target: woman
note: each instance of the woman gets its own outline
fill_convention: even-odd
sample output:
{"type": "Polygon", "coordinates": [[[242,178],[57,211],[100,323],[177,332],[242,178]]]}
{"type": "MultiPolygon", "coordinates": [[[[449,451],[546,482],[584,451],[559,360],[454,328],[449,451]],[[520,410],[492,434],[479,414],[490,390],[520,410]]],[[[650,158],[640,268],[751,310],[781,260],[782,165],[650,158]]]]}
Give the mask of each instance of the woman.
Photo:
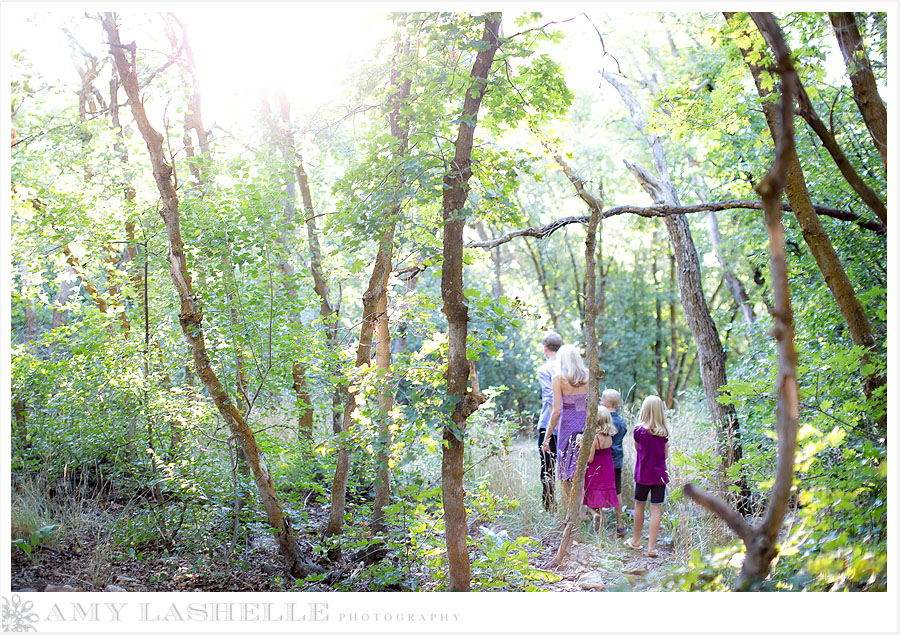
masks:
{"type": "Polygon", "coordinates": [[[571,345],[562,345],[557,354],[558,372],[553,378],[553,408],[542,448],[544,452],[549,452],[548,440],[558,424],[559,428],[557,440],[557,467],[558,477],[561,481],[566,506],[570,497],[578,450],[575,441],[576,435],[582,433],[586,423],[588,380],[588,371],[577,349],[571,345]]]}

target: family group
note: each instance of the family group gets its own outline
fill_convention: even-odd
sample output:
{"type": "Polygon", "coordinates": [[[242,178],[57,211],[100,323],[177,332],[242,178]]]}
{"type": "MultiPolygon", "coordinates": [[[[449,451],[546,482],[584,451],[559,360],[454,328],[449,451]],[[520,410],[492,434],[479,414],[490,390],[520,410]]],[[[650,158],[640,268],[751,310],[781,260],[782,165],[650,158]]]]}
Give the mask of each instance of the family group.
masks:
{"type": "MultiPolygon", "coordinates": [[[[537,372],[542,394],[542,407],[538,425],[538,443],[541,461],[542,501],[545,509],[550,510],[554,504],[554,484],[556,476],[561,482],[565,503],[571,496],[577,458],[587,417],[588,371],[578,350],[573,345],[563,345],[561,336],[552,332],[542,339],[543,351],[546,361],[537,372]]],[[[633,429],[636,458],[634,469],[634,534],[624,543],[631,548],[640,551],[646,503],[650,500],[650,529],[647,555],[654,558],[666,486],[669,480],[666,466],[668,451],[668,431],[663,403],[659,396],[651,395],[644,399],[633,429]]],[[[607,389],[601,395],[597,421],[597,432],[590,449],[583,486],[582,503],[592,513],[595,530],[603,528],[603,509],[615,509],[617,535],[624,537],[626,532],[623,522],[621,499],[621,476],[624,457],[623,441],[627,431],[627,424],[618,412],[622,404],[619,391],[607,389]]]]}

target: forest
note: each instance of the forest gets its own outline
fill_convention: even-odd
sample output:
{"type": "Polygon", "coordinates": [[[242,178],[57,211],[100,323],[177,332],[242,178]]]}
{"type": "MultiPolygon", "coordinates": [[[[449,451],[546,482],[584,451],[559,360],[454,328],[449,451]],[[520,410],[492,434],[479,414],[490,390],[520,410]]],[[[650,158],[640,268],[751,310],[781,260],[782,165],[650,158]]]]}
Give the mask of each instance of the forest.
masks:
{"type": "Polygon", "coordinates": [[[9,211],[10,424],[7,429],[11,591],[251,591],[260,592],[435,591],[886,591],[888,583],[887,234],[888,13],[604,12],[602,5],[543,12],[363,12],[300,5],[288,16],[226,7],[216,19],[199,12],[20,10],[9,57],[11,128],[9,211]],[[551,332],[573,347],[587,368],[586,407],[568,481],[541,477],[542,368],[551,332]],[[611,389],[621,396],[621,525],[611,510],[595,522],[582,504],[611,389]],[[661,402],[667,427],[665,499],[645,514],[636,462],[647,462],[643,406],[649,397],[661,402]]]}

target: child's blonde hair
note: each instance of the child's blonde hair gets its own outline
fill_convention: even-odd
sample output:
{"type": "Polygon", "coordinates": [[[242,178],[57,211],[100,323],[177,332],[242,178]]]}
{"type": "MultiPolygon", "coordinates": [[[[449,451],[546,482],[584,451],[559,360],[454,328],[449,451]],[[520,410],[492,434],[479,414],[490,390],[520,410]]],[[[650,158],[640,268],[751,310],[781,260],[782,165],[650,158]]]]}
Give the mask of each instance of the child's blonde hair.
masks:
{"type": "Polygon", "coordinates": [[[602,405],[598,407],[597,434],[603,434],[611,436],[617,432],[617,429],[612,420],[611,415],[608,409],[602,405]]]}
{"type": "Polygon", "coordinates": [[[558,368],[558,374],[560,378],[566,380],[570,385],[575,386],[585,383],[588,378],[588,371],[577,349],[572,345],[567,344],[560,347],[557,354],[558,368]]]}
{"type": "Polygon", "coordinates": [[[601,401],[607,404],[613,410],[619,411],[621,404],[621,396],[618,390],[611,389],[605,389],[601,396],[601,401]]]}
{"type": "Polygon", "coordinates": [[[650,395],[644,399],[638,417],[638,422],[652,434],[656,436],[667,437],[669,436],[664,409],[663,401],[657,395],[650,395]]]}

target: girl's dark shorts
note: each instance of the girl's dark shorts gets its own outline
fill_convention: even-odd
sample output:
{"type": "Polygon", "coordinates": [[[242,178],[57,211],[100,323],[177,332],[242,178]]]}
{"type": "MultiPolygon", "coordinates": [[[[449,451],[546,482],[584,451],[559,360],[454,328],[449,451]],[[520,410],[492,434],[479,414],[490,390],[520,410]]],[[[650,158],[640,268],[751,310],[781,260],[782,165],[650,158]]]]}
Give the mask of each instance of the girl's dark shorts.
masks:
{"type": "Polygon", "coordinates": [[[615,487],[617,495],[621,495],[621,478],[622,468],[614,468],[614,473],[615,487]]]}
{"type": "Polygon", "coordinates": [[[634,500],[638,502],[646,502],[649,493],[651,504],[662,504],[665,500],[665,484],[651,486],[635,483],[634,500]]]}

